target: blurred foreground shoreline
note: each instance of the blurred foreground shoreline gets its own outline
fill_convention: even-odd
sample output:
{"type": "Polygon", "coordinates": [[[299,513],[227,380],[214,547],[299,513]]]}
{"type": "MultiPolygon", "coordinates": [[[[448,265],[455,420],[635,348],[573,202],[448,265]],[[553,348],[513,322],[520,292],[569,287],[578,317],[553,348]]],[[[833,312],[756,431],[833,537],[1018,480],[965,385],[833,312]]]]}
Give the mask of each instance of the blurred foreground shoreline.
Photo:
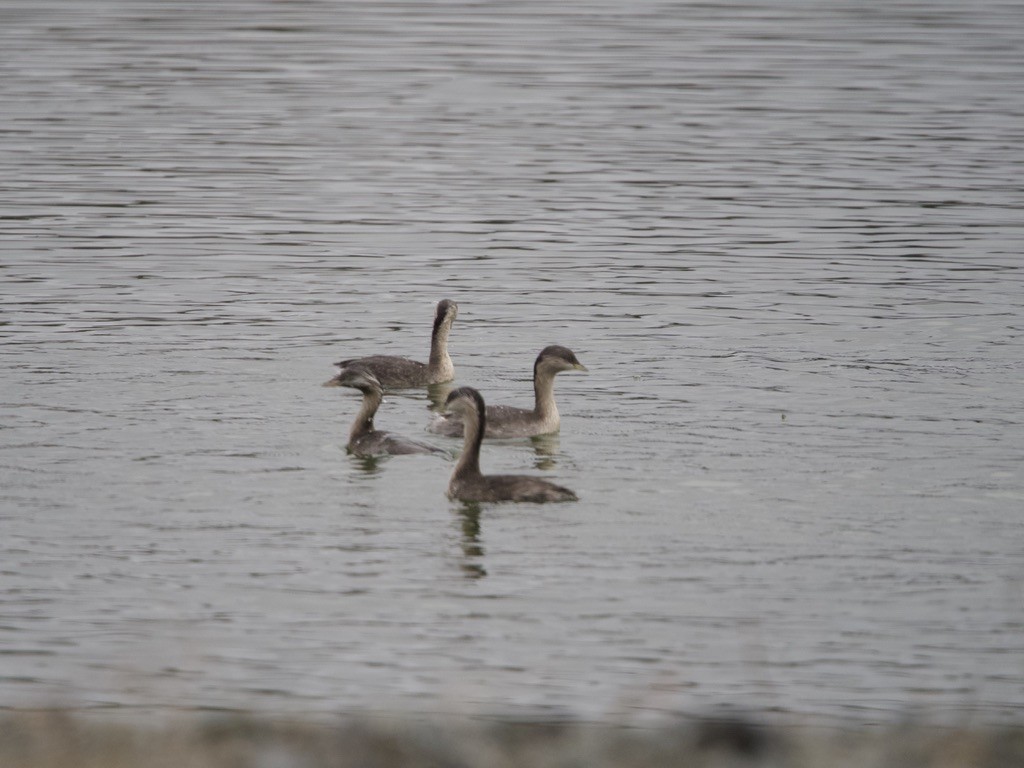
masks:
{"type": "Polygon", "coordinates": [[[245,715],[194,716],[159,725],[126,724],[115,719],[60,710],[0,714],[0,767],[5,768],[164,768],[465,768],[581,768],[744,767],[911,768],[918,766],[950,768],[1011,768],[1024,765],[1024,724],[958,727],[905,723],[882,727],[791,726],[762,724],[751,718],[699,718],[651,728],[641,728],[548,719],[414,717],[406,715],[340,718],[332,725],[245,715]]]}

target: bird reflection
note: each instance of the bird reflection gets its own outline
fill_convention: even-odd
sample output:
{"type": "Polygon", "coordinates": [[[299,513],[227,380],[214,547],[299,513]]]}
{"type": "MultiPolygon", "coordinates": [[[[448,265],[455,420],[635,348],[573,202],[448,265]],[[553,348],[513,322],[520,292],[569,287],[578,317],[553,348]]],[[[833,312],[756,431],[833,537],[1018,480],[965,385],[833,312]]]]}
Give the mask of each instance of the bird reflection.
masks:
{"type": "Polygon", "coordinates": [[[369,475],[375,475],[380,473],[382,460],[383,456],[359,456],[352,454],[350,458],[353,464],[362,471],[369,475]]]}
{"type": "Polygon", "coordinates": [[[427,409],[435,411],[444,412],[445,404],[448,395],[454,387],[452,382],[442,382],[444,383],[432,384],[427,387],[427,396],[430,404],[427,409]]]}
{"type": "Polygon", "coordinates": [[[458,509],[460,527],[462,536],[460,541],[463,557],[460,567],[465,575],[470,578],[477,579],[485,577],[488,573],[481,562],[485,552],[481,542],[481,527],[480,523],[481,507],[479,503],[473,502],[463,502],[458,509]]]}
{"type": "Polygon", "coordinates": [[[557,457],[560,451],[560,442],[558,432],[530,437],[530,440],[536,455],[534,463],[534,467],[541,470],[550,470],[557,466],[557,457]]]}

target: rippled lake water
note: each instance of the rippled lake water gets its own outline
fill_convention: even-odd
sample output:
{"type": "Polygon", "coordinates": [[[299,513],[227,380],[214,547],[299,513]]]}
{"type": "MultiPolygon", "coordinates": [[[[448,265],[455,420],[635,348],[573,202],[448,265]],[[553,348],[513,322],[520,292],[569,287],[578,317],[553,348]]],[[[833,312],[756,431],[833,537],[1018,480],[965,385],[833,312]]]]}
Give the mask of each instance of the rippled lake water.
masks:
{"type": "MultiPolygon", "coordinates": [[[[726,707],[872,724],[914,713],[948,721],[1016,719],[1024,705],[1023,263],[1024,5],[998,2],[543,2],[45,1],[0,6],[0,337],[0,707],[60,704],[133,713],[225,708],[317,716],[369,708],[438,712],[542,712],[633,721],[726,707]],[[529,404],[531,361],[547,343],[569,345],[591,372],[559,376],[560,436],[484,444],[484,471],[536,472],[577,490],[579,504],[458,506],[443,496],[454,459],[429,455],[360,462],[343,450],[357,395],[320,386],[341,357],[380,352],[426,358],[433,303],[447,296],[461,307],[450,342],[459,384],[477,385],[490,402],[529,404]]],[[[390,395],[377,425],[458,451],[459,441],[429,435],[426,393],[390,395]]]]}

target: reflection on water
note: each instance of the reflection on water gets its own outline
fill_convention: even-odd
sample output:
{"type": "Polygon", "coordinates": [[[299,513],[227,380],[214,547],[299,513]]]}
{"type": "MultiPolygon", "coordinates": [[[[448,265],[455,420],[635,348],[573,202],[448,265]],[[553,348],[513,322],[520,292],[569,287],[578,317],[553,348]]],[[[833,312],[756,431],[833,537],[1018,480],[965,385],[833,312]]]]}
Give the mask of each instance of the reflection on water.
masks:
{"type": "Polygon", "coordinates": [[[1024,8],[1012,3],[667,3],[570,0],[562,4],[155,2],[42,0],[3,10],[0,149],[0,290],[4,360],[0,372],[0,707],[67,704],[148,714],[195,705],[320,716],[358,707],[564,712],[636,722],[728,704],[788,715],[880,722],[918,711],[935,719],[1015,720],[1024,701],[1024,603],[1022,368],[1021,202],[1024,8]],[[343,449],[357,402],[320,389],[336,359],[371,352],[425,358],[427,319],[444,296],[460,303],[449,346],[459,376],[453,384],[387,395],[385,428],[459,451],[462,442],[425,433],[452,386],[477,386],[489,402],[529,405],[531,362],[547,343],[572,347],[592,372],[557,379],[561,434],[529,440],[485,441],[482,462],[490,473],[536,472],[580,492],[578,504],[458,506],[444,496],[454,458],[350,459],[343,449]]]}
{"type": "Polygon", "coordinates": [[[376,475],[380,473],[382,469],[382,462],[390,457],[384,456],[358,456],[350,454],[349,459],[353,466],[357,467],[361,471],[369,475],[376,475]]]}
{"type": "Polygon", "coordinates": [[[555,468],[558,464],[557,459],[560,452],[560,446],[559,433],[553,433],[544,435],[534,436],[529,439],[536,456],[534,463],[534,467],[541,470],[550,470],[555,468]]]}
{"type": "Polygon", "coordinates": [[[449,394],[457,385],[455,382],[448,382],[437,384],[429,385],[426,389],[430,409],[444,414],[446,400],[449,394]]]}
{"type": "Polygon", "coordinates": [[[460,502],[457,511],[459,518],[462,537],[462,550],[464,557],[462,568],[466,576],[476,579],[485,577],[487,573],[483,563],[485,551],[481,541],[481,504],[474,502],[460,502]]]}

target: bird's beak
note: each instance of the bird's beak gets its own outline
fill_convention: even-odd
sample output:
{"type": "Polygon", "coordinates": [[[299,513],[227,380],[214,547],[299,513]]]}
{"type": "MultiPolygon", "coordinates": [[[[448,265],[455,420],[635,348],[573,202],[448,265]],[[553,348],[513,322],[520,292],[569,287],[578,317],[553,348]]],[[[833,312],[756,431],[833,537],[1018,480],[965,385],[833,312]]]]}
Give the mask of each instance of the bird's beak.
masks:
{"type": "Polygon", "coordinates": [[[574,364],[573,368],[576,370],[583,372],[588,372],[588,369],[581,363],[578,362],[574,364]]]}
{"type": "Polygon", "coordinates": [[[341,386],[340,379],[340,375],[327,381],[322,384],[323,387],[337,387],[341,386]]]}

